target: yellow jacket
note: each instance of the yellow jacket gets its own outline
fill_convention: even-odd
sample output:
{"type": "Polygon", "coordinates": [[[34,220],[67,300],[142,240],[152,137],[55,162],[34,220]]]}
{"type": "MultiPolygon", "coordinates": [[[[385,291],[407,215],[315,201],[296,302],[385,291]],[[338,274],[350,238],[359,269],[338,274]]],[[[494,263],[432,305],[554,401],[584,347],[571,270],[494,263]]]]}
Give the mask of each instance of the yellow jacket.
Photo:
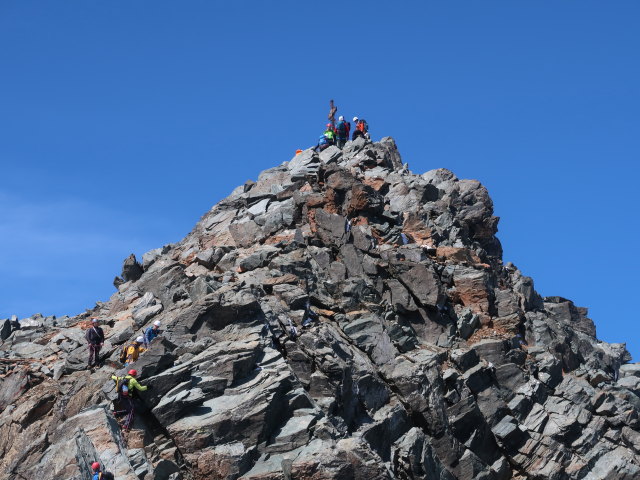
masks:
{"type": "Polygon", "coordinates": [[[136,345],[131,344],[133,345],[127,346],[126,362],[129,363],[135,362],[139,357],[139,354],[145,351],[145,348],[138,344],[136,345]]]}

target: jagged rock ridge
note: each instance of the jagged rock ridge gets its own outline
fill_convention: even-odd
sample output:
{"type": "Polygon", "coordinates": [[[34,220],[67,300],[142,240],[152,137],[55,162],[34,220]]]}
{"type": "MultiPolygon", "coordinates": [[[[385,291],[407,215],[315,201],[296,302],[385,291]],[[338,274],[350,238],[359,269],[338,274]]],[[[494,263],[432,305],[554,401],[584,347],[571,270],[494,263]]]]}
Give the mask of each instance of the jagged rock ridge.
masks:
{"type": "Polygon", "coordinates": [[[561,297],[540,298],[530,279],[510,264],[503,265],[492,203],[486,190],[478,181],[460,180],[444,168],[416,176],[403,165],[392,138],[378,142],[350,141],[342,152],[333,146],[318,155],[309,149],[238,188],[209,211],[183,241],[146,253],[141,264],[128,257],[113,298],[80,316],[60,319],[38,317],[1,323],[0,464],[1,478],[86,479],[91,462],[98,459],[120,479],[498,479],[640,479],[640,371],[622,345],[599,342],[586,310],[561,297]],[[115,394],[109,377],[117,366],[118,348],[157,318],[165,332],[135,364],[142,383],[154,387],[142,397],[148,410],[139,413],[133,430],[124,439],[107,405],[115,394]],[[91,315],[107,321],[106,365],[92,373],[87,370],[83,331],[91,315]]]}

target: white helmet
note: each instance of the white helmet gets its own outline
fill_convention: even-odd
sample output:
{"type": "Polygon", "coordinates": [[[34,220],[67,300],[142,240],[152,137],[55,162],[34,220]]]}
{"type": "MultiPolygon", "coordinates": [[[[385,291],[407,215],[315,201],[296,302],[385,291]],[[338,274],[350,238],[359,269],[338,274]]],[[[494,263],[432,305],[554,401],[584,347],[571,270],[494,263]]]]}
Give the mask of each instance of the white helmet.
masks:
{"type": "Polygon", "coordinates": [[[158,328],[161,324],[162,323],[158,320],[154,321],[153,324],[154,326],[158,326],[158,328]]]}
{"type": "Polygon", "coordinates": [[[358,121],[358,117],[356,116],[353,117],[353,122],[357,122],[358,121]]]}
{"type": "Polygon", "coordinates": [[[143,336],[139,336],[136,338],[136,342],[138,343],[142,343],[144,342],[144,338],[143,336]]]}
{"type": "Polygon", "coordinates": [[[344,117],[343,116],[339,116],[338,120],[340,121],[344,121],[344,117]]]}

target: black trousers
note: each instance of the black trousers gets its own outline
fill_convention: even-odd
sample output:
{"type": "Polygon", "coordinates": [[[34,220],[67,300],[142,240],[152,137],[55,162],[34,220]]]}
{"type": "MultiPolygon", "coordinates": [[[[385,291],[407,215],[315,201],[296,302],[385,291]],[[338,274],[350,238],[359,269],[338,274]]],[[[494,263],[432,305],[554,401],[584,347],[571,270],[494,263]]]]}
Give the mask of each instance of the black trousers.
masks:
{"type": "Polygon", "coordinates": [[[89,353],[88,366],[90,367],[94,365],[98,365],[99,359],[99,355],[101,348],[102,347],[98,344],[89,344],[89,353]]]}

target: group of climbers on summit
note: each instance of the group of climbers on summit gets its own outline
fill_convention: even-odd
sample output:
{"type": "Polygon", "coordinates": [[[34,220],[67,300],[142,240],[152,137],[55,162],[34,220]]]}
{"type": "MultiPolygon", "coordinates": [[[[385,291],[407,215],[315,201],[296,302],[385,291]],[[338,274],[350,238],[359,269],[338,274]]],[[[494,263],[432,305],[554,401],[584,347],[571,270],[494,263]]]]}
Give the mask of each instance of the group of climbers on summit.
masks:
{"type": "MultiPolygon", "coordinates": [[[[326,123],[326,129],[320,137],[316,149],[317,151],[321,151],[332,145],[335,145],[342,150],[348,140],[351,127],[350,122],[344,120],[344,116],[339,116],[337,125],[333,125],[330,123],[326,123]]],[[[367,121],[353,116],[353,120],[355,127],[351,139],[354,140],[359,137],[370,139],[367,121]]]]}
{"type": "MultiPolygon", "coordinates": [[[[330,104],[329,123],[326,124],[326,129],[320,137],[315,148],[316,151],[320,152],[332,145],[336,145],[339,149],[343,148],[348,140],[351,129],[351,124],[341,115],[336,123],[335,118],[336,108],[331,99],[330,104]]],[[[356,140],[359,136],[366,139],[370,138],[368,125],[366,120],[353,117],[354,129],[351,140],[356,140]]]]}

